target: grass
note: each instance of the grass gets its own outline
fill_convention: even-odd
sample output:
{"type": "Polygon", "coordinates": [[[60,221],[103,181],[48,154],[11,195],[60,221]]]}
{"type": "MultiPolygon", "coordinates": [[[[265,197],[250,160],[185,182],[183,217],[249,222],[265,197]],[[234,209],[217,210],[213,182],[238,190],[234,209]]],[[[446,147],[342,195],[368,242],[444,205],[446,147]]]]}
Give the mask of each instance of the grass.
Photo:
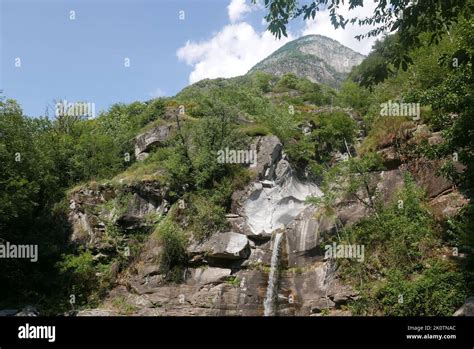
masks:
{"type": "Polygon", "coordinates": [[[143,162],[136,162],[126,170],[113,178],[112,183],[121,184],[131,184],[136,183],[142,181],[162,181],[164,178],[164,171],[158,163],[152,161],[152,159],[147,159],[143,162]]]}
{"type": "Polygon", "coordinates": [[[270,130],[265,126],[260,124],[250,124],[252,125],[247,125],[239,127],[239,131],[246,135],[251,137],[260,136],[265,136],[271,134],[270,130]]]}
{"type": "Polygon", "coordinates": [[[230,276],[226,281],[226,283],[234,287],[238,287],[240,284],[240,279],[238,277],[234,276],[230,276]]]}
{"type": "Polygon", "coordinates": [[[138,309],[137,307],[127,302],[127,301],[124,296],[120,297],[119,297],[112,300],[112,304],[115,309],[122,315],[130,315],[137,311],[138,309]]]}
{"type": "Polygon", "coordinates": [[[403,132],[415,126],[414,123],[410,121],[405,117],[389,116],[391,117],[382,117],[375,121],[368,135],[364,140],[358,150],[359,154],[362,155],[381,148],[384,143],[403,137],[403,132]]]}

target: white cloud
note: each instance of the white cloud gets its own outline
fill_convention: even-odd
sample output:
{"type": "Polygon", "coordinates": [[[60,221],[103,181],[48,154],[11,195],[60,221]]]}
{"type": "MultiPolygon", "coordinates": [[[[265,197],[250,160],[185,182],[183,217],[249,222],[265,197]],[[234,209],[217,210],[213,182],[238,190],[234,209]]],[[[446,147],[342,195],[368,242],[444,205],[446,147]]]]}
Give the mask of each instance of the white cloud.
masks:
{"type": "MultiPolygon", "coordinates": [[[[363,54],[368,54],[375,40],[382,36],[361,39],[360,41],[354,38],[356,35],[368,33],[367,32],[374,27],[368,26],[359,26],[356,22],[355,24],[347,23],[345,29],[339,28],[336,30],[333,26],[330,21],[329,11],[326,10],[317,12],[315,19],[306,21],[305,26],[301,35],[318,34],[329,37],[338,41],[342,44],[354,50],[363,54]]],[[[371,16],[377,4],[373,1],[365,1],[363,7],[357,7],[349,11],[349,1],[339,7],[338,12],[340,14],[345,18],[350,18],[357,17],[360,19],[371,16]]]]}
{"type": "Polygon", "coordinates": [[[278,41],[271,33],[266,31],[261,33],[255,31],[251,25],[244,22],[240,23],[227,25],[220,31],[208,40],[200,42],[188,42],[177,51],[178,58],[194,68],[189,78],[189,82],[193,83],[205,78],[232,77],[245,74],[249,69],[287,42],[293,39],[291,35],[278,41]]]}
{"type": "Polygon", "coordinates": [[[231,0],[231,1],[227,8],[228,10],[228,15],[231,22],[232,23],[234,23],[238,21],[243,17],[245,13],[249,12],[253,9],[246,3],[246,0],[231,0]]]}

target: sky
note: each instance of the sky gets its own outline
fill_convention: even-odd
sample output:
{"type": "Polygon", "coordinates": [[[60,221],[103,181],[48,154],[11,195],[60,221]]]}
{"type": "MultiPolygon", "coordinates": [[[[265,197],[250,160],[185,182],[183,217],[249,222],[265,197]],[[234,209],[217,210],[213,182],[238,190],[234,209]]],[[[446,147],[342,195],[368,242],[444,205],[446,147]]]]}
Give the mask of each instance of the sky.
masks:
{"type": "MultiPolygon", "coordinates": [[[[359,41],[353,37],[358,34],[365,33],[368,29],[356,26],[335,30],[330,23],[327,11],[321,11],[312,21],[294,20],[289,27],[289,37],[278,40],[267,31],[263,18],[266,13],[261,0],[255,5],[249,0],[0,0],[0,89],[5,97],[16,99],[26,115],[36,117],[45,115],[46,106],[54,107],[54,101],[83,102],[94,103],[96,111],[106,110],[114,103],[129,103],[137,100],[143,101],[162,96],[172,96],[188,85],[205,78],[231,77],[245,74],[250,68],[289,41],[308,34],[320,34],[330,37],[363,54],[368,54],[375,39],[359,41]]],[[[369,4],[350,13],[362,16],[370,15],[375,5],[369,0],[369,4]]],[[[348,9],[344,7],[340,12],[347,13],[348,9]]]]}

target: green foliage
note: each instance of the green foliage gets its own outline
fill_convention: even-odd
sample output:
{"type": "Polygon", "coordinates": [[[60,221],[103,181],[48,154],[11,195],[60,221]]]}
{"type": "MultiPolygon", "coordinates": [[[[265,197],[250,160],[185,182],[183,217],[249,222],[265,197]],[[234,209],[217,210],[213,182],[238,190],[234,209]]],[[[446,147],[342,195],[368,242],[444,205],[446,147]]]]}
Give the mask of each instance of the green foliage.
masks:
{"type": "Polygon", "coordinates": [[[429,210],[425,206],[423,191],[416,187],[411,177],[406,177],[404,186],[395,197],[392,204],[384,208],[380,208],[377,215],[373,215],[354,226],[343,231],[341,243],[365,245],[365,258],[363,262],[343,260],[340,263],[344,277],[355,282],[361,293],[361,297],[350,306],[357,314],[378,314],[403,316],[424,315],[451,315],[467,296],[467,289],[462,272],[455,266],[442,260],[436,251],[441,244],[440,235],[429,210]]]}
{"type": "Polygon", "coordinates": [[[365,88],[349,80],[348,80],[343,83],[341,87],[338,95],[339,103],[344,107],[349,107],[355,109],[358,113],[363,115],[367,112],[368,106],[369,91],[365,88]]]}
{"type": "Polygon", "coordinates": [[[321,175],[322,170],[320,165],[327,165],[333,156],[333,153],[338,151],[343,153],[347,153],[346,142],[349,147],[355,140],[357,125],[353,119],[345,113],[341,112],[333,112],[331,113],[323,113],[315,115],[306,115],[299,117],[303,120],[312,124],[314,130],[308,135],[303,135],[300,133],[294,134],[294,138],[285,144],[287,153],[292,161],[301,168],[309,167],[315,175],[321,175]]]}
{"type": "Polygon", "coordinates": [[[351,72],[349,78],[363,87],[371,89],[376,85],[384,81],[389,77],[394,75],[394,68],[391,63],[396,59],[397,55],[398,44],[399,38],[398,33],[390,36],[385,36],[382,41],[377,40],[373,46],[371,52],[365,60],[359,65],[354,67],[351,72]]]}
{"type": "Polygon", "coordinates": [[[193,177],[197,188],[204,188],[209,187],[220,178],[225,175],[227,167],[226,164],[220,164],[217,160],[217,152],[226,148],[233,149],[242,149],[245,145],[241,140],[236,131],[233,121],[232,111],[222,103],[216,101],[212,107],[212,114],[201,121],[193,130],[193,139],[194,149],[190,149],[190,154],[193,171],[193,177]]]}
{"type": "Polygon", "coordinates": [[[234,287],[238,287],[239,286],[241,281],[240,281],[238,277],[234,276],[229,277],[226,281],[226,283],[234,287]]]}
{"type": "Polygon", "coordinates": [[[215,79],[211,80],[207,79],[198,82],[182,90],[175,98],[176,102],[186,106],[186,112],[190,115],[197,118],[201,118],[215,114],[216,101],[218,101],[234,114],[247,119],[252,120],[263,112],[268,105],[268,101],[262,96],[274,85],[274,77],[271,78],[265,73],[258,72],[247,76],[238,77],[229,79],[215,79]]]}
{"type": "Polygon", "coordinates": [[[269,106],[261,116],[260,115],[258,121],[266,127],[273,134],[277,136],[284,142],[290,139],[295,133],[297,129],[297,124],[294,116],[289,111],[288,107],[269,106]]]}
{"type": "Polygon", "coordinates": [[[90,251],[85,251],[77,255],[65,255],[63,260],[60,264],[60,271],[65,272],[74,271],[71,275],[81,281],[81,283],[87,283],[89,284],[95,282],[95,271],[93,257],[90,251]]]}
{"type": "Polygon", "coordinates": [[[364,314],[379,313],[389,316],[451,316],[456,309],[463,303],[468,294],[462,275],[454,270],[448,263],[441,261],[433,261],[433,266],[424,270],[412,280],[408,280],[403,272],[395,269],[388,272],[387,281],[381,286],[372,291],[369,299],[366,295],[358,304],[354,304],[350,307],[358,314],[364,314]]]}
{"type": "Polygon", "coordinates": [[[321,199],[309,199],[309,202],[323,204],[327,212],[332,212],[332,207],[337,199],[342,197],[351,200],[356,200],[374,212],[379,207],[376,183],[373,179],[373,172],[383,169],[383,167],[380,156],[375,153],[369,153],[359,157],[349,157],[345,160],[338,163],[323,173],[323,179],[320,188],[325,193],[325,197],[321,199]]]}
{"type": "Polygon", "coordinates": [[[166,274],[169,279],[170,277],[173,281],[177,281],[176,277],[177,275],[176,271],[186,262],[186,252],[187,238],[183,230],[174,222],[170,219],[165,219],[157,226],[154,234],[160,242],[162,247],[160,258],[160,266],[166,274]]]}
{"type": "Polygon", "coordinates": [[[208,198],[199,196],[195,196],[192,200],[190,216],[191,218],[191,229],[198,240],[203,240],[216,232],[223,230],[227,225],[225,217],[226,212],[224,207],[215,204],[208,198]]]}
{"type": "Polygon", "coordinates": [[[274,91],[279,92],[286,91],[290,89],[297,89],[297,87],[299,83],[298,79],[294,74],[290,73],[285,73],[279,80],[276,85],[274,89],[274,91]]]}
{"type": "Polygon", "coordinates": [[[87,304],[90,299],[89,296],[95,292],[100,291],[100,281],[98,276],[96,275],[97,271],[95,263],[91,252],[82,250],[75,254],[65,254],[62,256],[62,260],[57,263],[58,270],[61,273],[63,285],[72,288],[68,290],[73,294],[76,299],[76,305],[80,305],[87,304]]]}
{"type": "Polygon", "coordinates": [[[462,180],[472,186],[474,182],[474,154],[473,150],[474,140],[474,122],[472,116],[474,109],[474,102],[473,98],[474,84],[473,64],[474,60],[474,34],[471,21],[462,21],[455,31],[456,37],[453,49],[440,56],[444,79],[437,84],[428,86],[425,90],[415,91],[412,98],[420,98],[423,104],[431,104],[433,113],[432,120],[433,128],[442,129],[446,142],[438,147],[437,156],[451,156],[454,152],[458,153],[459,160],[467,167],[462,176],[462,180]]]}
{"type": "Polygon", "coordinates": [[[274,77],[270,74],[259,71],[257,71],[251,75],[252,83],[256,88],[264,93],[267,93],[271,91],[272,87],[272,86],[275,82],[275,77],[274,77]]]}
{"type": "Polygon", "coordinates": [[[134,313],[134,312],[138,310],[138,308],[132,304],[128,303],[126,299],[126,298],[122,296],[123,297],[117,297],[112,300],[112,304],[117,311],[118,309],[119,314],[126,315],[130,315],[134,313]]]}

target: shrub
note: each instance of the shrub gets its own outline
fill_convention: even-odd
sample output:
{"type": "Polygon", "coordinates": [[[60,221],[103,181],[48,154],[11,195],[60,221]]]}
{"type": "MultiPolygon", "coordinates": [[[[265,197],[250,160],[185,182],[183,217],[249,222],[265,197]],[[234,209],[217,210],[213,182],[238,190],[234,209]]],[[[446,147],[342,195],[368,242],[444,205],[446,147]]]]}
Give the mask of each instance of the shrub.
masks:
{"type": "Polygon", "coordinates": [[[464,300],[467,295],[466,281],[457,267],[442,260],[436,251],[441,242],[439,233],[429,210],[425,207],[423,191],[415,186],[412,180],[407,176],[404,188],[400,190],[389,207],[380,209],[378,213],[371,216],[355,226],[345,230],[342,234],[344,242],[351,244],[360,244],[365,246],[365,260],[361,263],[345,260],[340,261],[342,275],[348,280],[355,282],[360,292],[360,299],[351,304],[352,311],[359,314],[377,314],[406,316],[451,315],[464,300]],[[403,204],[399,205],[400,199],[403,204]]]}
{"type": "Polygon", "coordinates": [[[193,230],[194,235],[197,239],[202,240],[208,237],[214,233],[226,227],[225,211],[224,207],[215,204],[208,198],[202,197],[195,195],[192,200],[190,216],[191,216],[192,225],[191,229],[193,230]]]}
{"type": "Polygon", "coordinates": [[[156,236],[160,242],[162,247],[162,251],[160,257],[160,265],[162,269],[167,275],[168,278],[173,274],[172,270],[183,265],[186,261],[186,249],[187,239],[185,234],[178,224],[177,224],[170,219],[166,219],[159,223],[155,231],[156,236]]]}
{"type": "Polygon", "coordinates": [[[284,91],[290,89],[296,89],[298,84],[299,80],[294,74],[290,73],[285,73],[280,79],[277,83],[275,89],[277,91],[284,91]]]}

